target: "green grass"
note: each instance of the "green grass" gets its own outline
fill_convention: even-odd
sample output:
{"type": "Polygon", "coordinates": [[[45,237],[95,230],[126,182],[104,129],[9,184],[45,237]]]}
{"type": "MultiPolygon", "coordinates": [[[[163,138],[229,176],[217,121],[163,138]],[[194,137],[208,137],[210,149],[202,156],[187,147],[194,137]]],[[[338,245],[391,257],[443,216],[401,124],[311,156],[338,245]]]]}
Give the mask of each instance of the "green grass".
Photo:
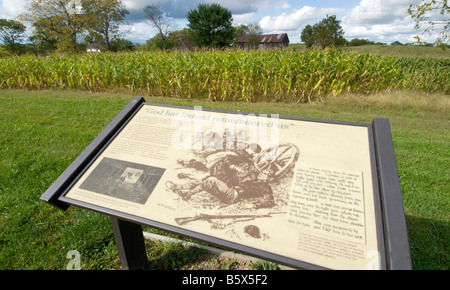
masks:
{"type": "MultiPolygon", "coordinates": [[[[450,58],[450,50],[448,49],[444,50],[438,47],[414,46],[403,46],[381,45],[364,45],[360,46],[354,46],[344,47],[344,51],[359,53],[366,53],[375,54],[383,56],[405,57],[434,58],[450,58]]],[[[289,49],[300,51],[307,51],[306,45],[302,44],[290,44],[289,49]]]]}
{"type": "Polygon", "coordinates": [[[385,56],[404,57],[419,57],[446,58],[450,58],[450,50],[448,49],[444,50],[438,47],[432,47],[418,46],[420,47],[412,46],[403,46],[381,45],[366,45],[362,46],[349,47],[345,48],[348,51],[360,53],[361,52],[377,54],[385,56]]]}
{"type": "MultiPolygon", "coordinates": [[[[22,90],[0,90],[0,151],[2,158],[0,162],[0,269],[64,269],[70,260],[66,257],[68,250],[80,251],[82,269],[119,269],[120,265],[108,217],[75,207],[63,212],[39,200],[41,195],[96,136],[134,96],[126,93],[94,93],[65,90],[26,91],[22,90]]],[[[449,95],[405,92],[394,92],[365,96],[349,94],[338,98],[330,97],[319,103],[297,104],[263,102],[252,104],[244,102],[213,102],[206,100],[188,100],[168,98],[146,97],[146,101],[160,103],[242,111],[311,118],[370,123],[374,117],[382,117],[390,119],[405,208],[413,265],[413,269],[450,269],[450,233],[449,228],[450,198],[449,191],[450,138],[449,95]]],[[[236,267],[233,261],[224,262],[206,256],[201,250],[185,249],[176,245],[161,247],[159,243],[147,242],[147,249],[152,269],[173,269],[210,268],[229,269],[236,267]]],[[[267,265],[262,268],[273,268],[267,265]]]]}

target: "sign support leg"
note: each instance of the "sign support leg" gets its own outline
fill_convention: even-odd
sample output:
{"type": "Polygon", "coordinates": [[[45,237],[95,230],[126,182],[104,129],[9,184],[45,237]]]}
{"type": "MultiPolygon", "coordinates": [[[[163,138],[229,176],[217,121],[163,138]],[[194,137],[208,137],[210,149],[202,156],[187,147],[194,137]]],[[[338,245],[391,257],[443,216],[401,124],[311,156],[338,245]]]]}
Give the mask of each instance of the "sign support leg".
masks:
{"type": "Polygon", "coordinates": [[[111,224],[115,239],[117,249],[119,254],[121,265],[123,270],[140,270],[145,268],[149,262],[146,254],[143,233],[141,225],[122,220],[112,216],[110,216],[111,224]]]}

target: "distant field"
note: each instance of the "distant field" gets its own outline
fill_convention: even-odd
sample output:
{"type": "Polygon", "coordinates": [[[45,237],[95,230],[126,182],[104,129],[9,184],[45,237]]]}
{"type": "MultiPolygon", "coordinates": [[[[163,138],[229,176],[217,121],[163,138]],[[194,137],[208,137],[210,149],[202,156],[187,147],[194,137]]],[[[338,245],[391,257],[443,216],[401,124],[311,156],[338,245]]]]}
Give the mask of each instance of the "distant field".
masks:
{"type": "MultiPolygon", "coordinates": [[[[63,212],[39,200],[41,195],[96,136],[133,97],[133,93],[92,93],[73,90],[47,90],[37,91],[15,90],[0,90],[0,173],[0,269],[65,269],[69,261],[66,254],[72,249],[80,252],[82,269],[118,269],[120,265],[108,218],[99,214],[73,207],[63,212]]],[[[450,141],[449,96],[444,94],[434,94],[405,91],[369,95],[345,94],[339,97],[329,97],[320,102],[305,104],[262,102],[250,104],[246,102],[227,102],[155,97],[146,97],[146,101],[150,102],[209,108],[310,118],[370,123],[374,117],[388,118],[391,125],[406,215],[413,265],[413,269],[450,269],[450,195],[448,167],[450,163],[450,141]]],[[[198,251],[178,246],[147,242],[147,251],[151,269],[232,269],[239,263],[231,261],[224,262],[198,251]]]]}
{"type": "Polygon", "coordinates": [[[441,48],[433,47],[426,47],[404,46],[368,45],[363,46],[359,46],[351,47],[346,48],[347,51],[356,52],[372,53],[386,56],[403,57],[439,58],[443,58],[447,59],[450,58],[450,49],[442,50],[441,48]]]}
{"type": "MultiPolygon", "coordinates": [[[[418,57],[445,58],[450,58],[450,49],[443,50],[437,47],[413,46],[403,46],[381,45],[364,45],[360,46],[345,47],[344,50],[351,52],[362,53],[366,53],[377,54],[383,56],[408,57],[418,57]]],[[[303,44],[290,44],[289,48],[297,50],[305,51],[307,47],[303,44]]]]}

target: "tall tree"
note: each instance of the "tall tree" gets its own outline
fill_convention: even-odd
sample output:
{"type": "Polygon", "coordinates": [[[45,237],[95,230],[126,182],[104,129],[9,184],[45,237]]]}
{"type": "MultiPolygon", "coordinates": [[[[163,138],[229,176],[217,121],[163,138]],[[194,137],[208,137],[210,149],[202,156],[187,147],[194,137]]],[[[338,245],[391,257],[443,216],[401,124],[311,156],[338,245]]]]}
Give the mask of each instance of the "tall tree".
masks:
{"type": "Polygon", "coordinates": [[[34,29],[32,36],[29,38],[37,48],[37,52],[42,53],[40,54],[45,54],[56,50],[57,48],[58,38],[48,33],[46,33],[45,24],[41,25],[41,21],[38,21],[32,24],[32,25],[34,29]]]}
{"type": "MultiPolygon", "coordinates": [[[[445,45],[450,39],[450,20],[449,16],[450,8],[447,0],[428,0],[423,2],[419,5],[410,5],[408,12],[415,22],[415,30],[423,30],[423,33],[430,33],[434,31],[439,31],[439,35],[434,44],[440,46],[445,49],[445,45]]],[[[419,35],[415,37],[417,40],[417,42],[422,43],[421,39],[419,35]]]]}
{"type": "Polygon", "coordinates": [[[314,24],[311,28],[310,24],[306,26],[301,35],[301,40],[306,43],[307,47],[315,46],[319,46],[323,49],[327,47],[342,46],[346,44],[345,38],[343,37],[344,33],[339,20],[337,20],[335,15],[331,15],[333,16],[328,16],[318,23],[314,24]]]}
{"type": "Polygon", "coordinates": [[[85,22],[84,15],[78,10],[77,3],[81,1],[67,0],[27,0],[28,4],[27,7],[28,13],[23,14],[19,17],[24,21],[32,22],[34,27],[38,26],[40,33],[46,35],[46,38],[51,39],[56,39],[58,50],[68,52],[78,52],[82,47],[79,40],[85,31],[85,22]]]}
{"type": "Polygon", "coordinates": [[[84,0],[82,3],[82,7],[85,15],[86,23],[86,27],[89,32],[90,36],[98,42],[103,43],[106,45],[107,50],[112,50],[112,41],[121,37],[120,26],[124,22],[126,15],[130,13],[125,7],[121,0],[84,0]]]}
{"type": "Polygon", "coordinates": [[[232,25],[232,20],[233,20],[231,12],[227,9],[215,3],[211,4],[199,4],[197,9],[191,10],[187,13],[187,18],[189,22],[188,27],[193,31],[193,39],[196,44],[201,47],[223,47],[230,46],[234,37],[234,29],[232,25]]]}
{"type": "Polygon", "coordinates": [[[147,41],[146,45],[149,50],[172,49],[176,49],[180,47],[183,42],[190,42],[190,31],[188,28],[184,28],[181,30],[176,30],[169,33],[166,38],[166,47],[164,47],[164,45],[160,36],[156,35],[148,40],[147,41]]]}
{"type": "Polygon", "coordinates": [[[314,31],[312,26],[308,24],[302,31],[301,36],[301,41],[305,43],[308,48],[312,47],[314,43],[314,31]]]}
{"type": "Polygon", "coordinates": [[[0,39],[6,46],[11,53],[18,54],[20,49],[20,43],[25,36],[25,32],[26,26],[20,22],[15,20],[0,19],[0,39]]]}
{"type": "Polygon", "coordinates": [[[148,5],[143,9],[146,17],[154,28],[158,30],[158,34],[163,44],[163,48],[167,50],[167,39],[168,35],[171,31],[172,27],[170,19],[167,16],[162,9],[154,5],[148,5]]]}

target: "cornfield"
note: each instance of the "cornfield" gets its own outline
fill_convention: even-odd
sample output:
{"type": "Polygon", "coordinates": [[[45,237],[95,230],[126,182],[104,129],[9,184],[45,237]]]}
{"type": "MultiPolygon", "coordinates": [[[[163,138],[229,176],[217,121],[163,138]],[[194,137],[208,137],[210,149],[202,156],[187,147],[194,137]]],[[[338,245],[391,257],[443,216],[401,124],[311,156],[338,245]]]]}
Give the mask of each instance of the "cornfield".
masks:
{"type": "Polygon", "coordinates": [[[57,55],[46,57],[23,56],[0,59],[0,88],[45,89],[79,89],[93,91],[127,88],[132,91],[150,95],[173,96],[184,98],[207,98],[214,100],[255,102],[260,101],[275,101],[304,102],[317,100],[327,95],[339,95],[345,92],[351,92],[367,94],[392,90],[411,90],[450,93],[450,59],[391,57],[385,57],[364,53],[353,53],[337,50],[297,52],[290,50],[256,51],[229,51],[207,51],[191,53],[167,52],[145,52],[110,54],[91,54],[67,56],[57,55]]]}

